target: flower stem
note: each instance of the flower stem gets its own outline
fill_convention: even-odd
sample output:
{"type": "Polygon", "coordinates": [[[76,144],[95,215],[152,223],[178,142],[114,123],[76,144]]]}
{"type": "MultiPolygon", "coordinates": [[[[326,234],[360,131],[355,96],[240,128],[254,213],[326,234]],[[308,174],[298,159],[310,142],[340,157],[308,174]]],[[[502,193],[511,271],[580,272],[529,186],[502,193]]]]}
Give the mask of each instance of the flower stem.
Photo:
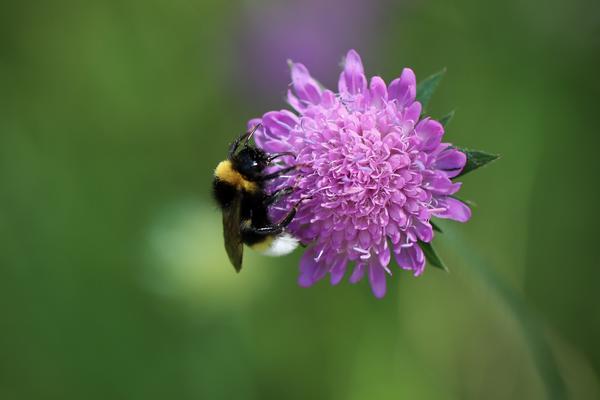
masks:
{"type": "Polygon", "coordinates": [[[538,315],[528,305],[522,297],[495,272],[490,263],[485,261],[467,242],[458,231],[444,225],[445,237],[457,251],[458,255],[466,261],[466,265],[488,286],[497,297],[510,311],[518,324],[531,352],[531,356],[545,387],[548,399],[557,400],[567,399],[567,389],[551,347],[544,333],[544,324],[538,315]]]}

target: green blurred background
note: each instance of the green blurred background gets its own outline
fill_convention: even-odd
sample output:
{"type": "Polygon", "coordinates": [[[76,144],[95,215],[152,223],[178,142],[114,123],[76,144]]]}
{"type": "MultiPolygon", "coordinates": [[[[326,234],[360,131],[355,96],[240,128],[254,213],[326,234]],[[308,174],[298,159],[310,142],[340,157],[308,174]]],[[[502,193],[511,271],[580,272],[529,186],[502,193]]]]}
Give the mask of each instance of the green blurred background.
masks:
{"type": "Polygon", "coordinates": [[[258,1],[62,1],[4,2],[0,8],[0,399],[366,399],[487,399],[600,398],[600,306],[597,286],[600,279],[595,229],[598,225],[598,121],[600,33],[600,9],[598,1],[515,1],[308,1],[301,3],[258,1]],[[220,216],[209,195],[211,173],[232,138],[244,130],[247,119],[284,106],[288,56],[305,62],[325,84],[336,83],[339,59],[353,46],[362,54],[367,73],[393,80],[405,65],[413,67],[421,79],[445,66],[449,71],[429,110],[438,117],[455,108],[458,112],[446,131],[451,142],[502,154],[502,160],[465,178],[463,196],[477,202],[470,224],[447,224],[449,232],[435,240],[453,273],[430,269],[419,279],[399,270],[390,281],[387,296],[378,302],[364,282],[330,287],[326,280],[307,290],[296,286],[298,253],[275,260],[247,252],[244,271],[238,276],[228,264],[221,240],[220,216]],[[464,256],[473,251],[482,263],[464,256]]]}

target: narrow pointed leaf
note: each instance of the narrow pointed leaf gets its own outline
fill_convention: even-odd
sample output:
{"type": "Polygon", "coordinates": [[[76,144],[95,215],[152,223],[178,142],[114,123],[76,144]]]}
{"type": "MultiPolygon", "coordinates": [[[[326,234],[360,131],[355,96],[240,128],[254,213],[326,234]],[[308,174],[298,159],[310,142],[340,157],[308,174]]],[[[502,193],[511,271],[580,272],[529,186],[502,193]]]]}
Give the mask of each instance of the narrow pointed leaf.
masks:
{"type": "Polygon", "coordinates": [[[453,179],[457,178],[466,174],[474,170],[484,166],[489,163],[499,158],[499,155],[487,153],[482,151],[465,149],[457,147],[455,148],[464,153],[467,157],[467,161],[461,173],[454,178],[453,179]]]}
{"type": "Polygon", "coordinates": [[[451,121],[454,116],[455,112],[453,109],[451,112],[450,112],[439,120],[440,124],[441,123],[445,128],[450,121],[451,121]]]}
{"type": "Polygon", "coordinates": [[[436,231],[440,233],[443,233],[442,229],[435,223],[431,220],[429,221],[434,231],[436,231]]]}
{"type": "Polygon", "coordinates": [[[418,84],[417,87],[416,100],[421,103],[423,112],[425,112],[427,108],[429,102],[434,92],[438,86],[441,80],[446,72],[445,68],[440,71],[430,76],[423,81],[418,84]]]}
{"type": "Polygon", "coordinates": [[[449,196],[467,205],[472,208],[474,207],[478,207],[477,203],[473,202],[475,201],[464,199],[454,194],[454,195],[449,196]]]}
{"type": "Polygon", "coordinates": [[[430,243],[419,241],[418,243],[424,253],[428,263],[432,266],[443,270],[449,272],[447,267],[438,255],[433,247],[430,243]]]}

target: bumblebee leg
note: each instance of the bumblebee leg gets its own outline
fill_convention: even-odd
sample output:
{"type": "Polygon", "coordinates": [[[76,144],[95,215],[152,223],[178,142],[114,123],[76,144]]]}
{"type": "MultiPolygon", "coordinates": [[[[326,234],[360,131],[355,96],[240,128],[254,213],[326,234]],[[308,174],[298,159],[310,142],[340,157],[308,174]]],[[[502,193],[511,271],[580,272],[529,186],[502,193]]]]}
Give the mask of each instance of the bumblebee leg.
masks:
{"type": "Polygon", "coordinates": [[[267,206],[271,205],[275,203],[284,197],[294,192],[294,187],[286,187],[279,189],[266,197],[265,202],[267,206]]]}
{"type": "Polygon", "coordinates": [[[242,227],[242,236],[254,235],[255,236],[262,236],[277,235],[283,232],[283,227],[278,225],[272,225],[261,227],[248,226],[242,227]]]}
{"type": "Polygon", "coordinates": [[[294,153],[290,152],[279,152],[281,153],[276,153],[270,154],[268,159],[269,163],[278,158],[285,156],[291,156],[295,158],[296,158],[296,155],[294,153]]]}
{"type": "MultiPolygon", "coordinates": [[[[312,196],[306,196],[297,201],[292,208],[288,213],[279,223],[272,226],[273,228],[277,227],[281,228],[281,230],[289,225],[295,216],[298,208],[301,203],[312,198],[312,196]]],[[[289,188],[285,188],[281,190],[284,190],[289,188]]],[[[262,229],[260,228],[255,228],[258,229],[262,229]]],[[[281,232],[280,230],[279,233],[281,232]]]]}
{"type": "Polygon", "coordinates": [[[295,166],[287,167],[269,174],[259,177],[259,181],[264,181],[274,179],[286,173],[296,169],[300,166],[296,165],[295,166]]]}
{"type": "Polygon", "coordinates": [[[312,196],[305,196],[297,201],[292,208],[288,213],[276,226],[280,226],[282,229],[288,226],[296,215],[299,205],[304,201],[312,199],[312,196]]]}
{"type": "Polygon", "coordinates": [[[297,211],[297,204],[290,211],[280,222],[276,224],[258,227],[253,226],[250,224],[242,224],[241,228],[242,236],[260,236],[277,235],[283,232],[284,228],[289,225],[295,216],[297,211]]]}
{"type": "Polygon", "coordinates": [[[296,215],[298,203],[292,207],[292,208],[284,218],[277,224],[283,228],[288,226],[296,215]]]}

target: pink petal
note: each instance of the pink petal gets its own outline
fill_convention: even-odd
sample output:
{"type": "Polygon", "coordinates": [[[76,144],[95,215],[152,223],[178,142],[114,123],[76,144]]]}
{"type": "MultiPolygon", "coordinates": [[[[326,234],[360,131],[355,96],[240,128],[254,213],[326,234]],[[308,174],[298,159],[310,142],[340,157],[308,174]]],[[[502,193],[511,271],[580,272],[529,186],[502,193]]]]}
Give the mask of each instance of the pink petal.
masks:
{"type": "Polygon", "coordinates": [[[282,140],[274,140],[268,139],[263,141],[260,137],[255,137],[255,142],[258,147],[268,153],[286,152],[292,150],[290,146],[286,141],[282,140]]]}
{"type": "Polygon", "coordinates": [[[306,107],[298,97],[294,95],[291,89],[288,89],[286,99],[289,105],[291,106],[297,111],[301,113],[306,109],[306,107]]]}
{"type": "Polygon", "coordinates": [[[330,281],[332,285],[337,285],[342,279],[345,273],[347,264],[347,260],[343,258],[340,258],[334,263],[330,271],[330,281]]]}
{"type": "Polygon", "coordinates": [[[420,240],[424,242],[430,242],[433,238],[433,230],[431,225],[427,222],[423,222],[416,220],[414,224],[416,234],[419,239],[420,240]]]}
{"type": "Polygon", "coordinates": [[[462,184],[460,182],[454,183],[447,177],[447,175],[440,171],[437,171],[436,173],[426,176],[424,180],[425,188],[431,192],[435,194],[451,195],[457,192],[460,188],[462,184]]]}
{"type": "Polygon", "coordinates": [[[392,221],[390,221],[386,227],[386,233],[387,235],[391,240],[393,244],[397,244],[400,241],[401,237],[400,232],[396,223],[392,221]]]}
{"type": "Polygon", "coordinates": [[[371,237],[367,231],[365,230],[361,230],[358,235],[359,242],[361,246],[365,248],[369,247],[369,246],[371,242],[371,237]]]}
{"type": "Polygon", "coordinates": [[[386,240],[383,241],[384,245],[379,251],[378,256],[378,260],[382,268],[387,269],[387,267],[391,259],[391,253],[386,240]]]}
{"type": "Polygon", "coordinates": [[[344,64],[344,69],[340,76],[338,87],[340,93],[356,94],[365,93],[367,84],[366,83],[366,78],[364,74],[364,70],[360,56],[355,50],[350,50],[346,56],[344,64]]]}
{"type": "Polygon", "coordinates": [[[397,205],[393,203],[389,206],[388,211],[390,216],[394,221],[398,222],[399,225],[402,226],[406,223],[407,219],[406,213],[405,212],[402,208],[397,205]]]}
{"type": "Polygon", "coordinates": [[[396,99],[399,105],[405,107],[411,105],[415,101],[416,95],[416,77],[413,71],[409,68],[404,68],[400,77],[392,81],[388,89],[389,99],[391,100],[396,99]]]}
{"type": "Polygon", "coordinates": [[[396,257],[397,263],[401,268],[413,271],[415,276],[419,275],[423,272],[425,265],[425,258],[423,253],[420,247],[416,243],[409,247],[404,247],[396,246],[394,250],[396,257]]]}
{"type": "Polygon", "coordinates": [[[361,262],[357,263],[349,279],[350,283],[354,284],[358,282],[363,278],[365,271],[365,264],[361,262]]]}
{"type": "Polygon", "coordinates": [[[285,138],[289,135],[289,131],[299,124],[299,120],[297,116],[288,110],[282,110],[280,111],[271,111],[264,114],[262,120],[263,124],[268,130],[272,137],[277,138],[285,138]]]}
{"type": "Polygon", "coordinates": [[[416,126],[415,130],[417,134],[421,141],[421,150],[426,151],[431,151],[435,149],[440,143],[442,137],[444,133],[444,129],[442,125],[437,121],[428,118],[423,120],[416,126]]]}
{"type": "Polygon", "coordinates": [[[408,166],[411,162],[410,157],[406,154],[395,154],[391,156],[388,160],[393,170],[394,170],[408,166]]]}
{"type": "Polygon", "coordinates": [[[371,105],[378,107],[382,107],[387,100],[388,95],[387,92],[387,87],[383,79],[378,76],[374,76],[371,80],[370,85],[371,105]]]}
{"type": "Polygon", "coordinates": [[[415,101],[406,108],[404,112],[404,120],[408,121],[412,121],[415,125],[419,120],[421,114],[422,108],[422,107],[420,102],[415,101]]]}
{"type": "Polygon", "coordinates": [[[321,99],[321,90],[318,84],[310,75],[307,68],[302,63],[293,63],[291,67],[292,82],[295,92],[299,99],[307,101],[314,104],[319,104],[321,99]]]}
{"type": "Polygon", "coordinates": [[[322,261],[318,264],[313,273],[313,281],[316,282],[320,280],[325,277],[325,276],[329,271],[329,266],[321,260],[322,261]]]}
{"type": "Polygon", "coordinates": [[[310,287],[317,281],[313,278],[318,264],[315,259],[314,247],[305,251],[300,261],[300,275],[298,279],[298,284],[303,287],[310,287]]]}
{"type": "Polygon", "coordinates": [[[467,159],[465,154],[459,150],[453,149],[447,149],[438,154],[433,165],[434,168],[444,171],[449,178],[452,178],[458,175],[463,169],[467,159]]]}
{"type": "Polygon", "coordinates": [[[321,104],[320,105],[325,108],[330,108],[336,104],[336,95],[330,90],[327,89],[322,92],[321,100],[321,104]]]}
{"type": "Polygon", "coordinates": [[[377,298],[381,298],[385,296],[386,290],[386,275],[385,271],[381,266],[374,263],[370,263],[368,267],[369,271],[369,279],[371,288],[373,293],[377,298]]]}
{"type": "Polygon", "coordinates": [[[460,222],[465,222],[469,220],[471,216],[471,210],[467,205],[462,202],[451,197],[447,197],[442,201],[440,201],[440,205],[444,206],[446,209],[445,211],[435,214],[436,217],[451,219],[460,222]]]}

